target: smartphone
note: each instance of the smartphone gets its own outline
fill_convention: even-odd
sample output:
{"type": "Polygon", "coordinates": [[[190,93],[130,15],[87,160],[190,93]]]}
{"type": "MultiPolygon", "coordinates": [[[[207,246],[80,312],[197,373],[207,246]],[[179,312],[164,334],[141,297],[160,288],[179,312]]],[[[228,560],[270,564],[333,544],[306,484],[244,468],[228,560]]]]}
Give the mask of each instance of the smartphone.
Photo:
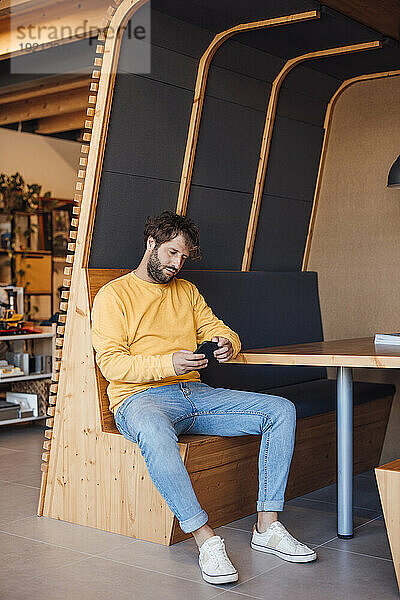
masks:
{"type": "Polygon", "coordinates": [[[219,347],[217,342],[207,341],[202,342],[197,348],[194,353],[197,354],[204,354],[209,361],[213,361],[217,362],[217,360],[214,355],[214,351],[218,349],[219,347]]]}

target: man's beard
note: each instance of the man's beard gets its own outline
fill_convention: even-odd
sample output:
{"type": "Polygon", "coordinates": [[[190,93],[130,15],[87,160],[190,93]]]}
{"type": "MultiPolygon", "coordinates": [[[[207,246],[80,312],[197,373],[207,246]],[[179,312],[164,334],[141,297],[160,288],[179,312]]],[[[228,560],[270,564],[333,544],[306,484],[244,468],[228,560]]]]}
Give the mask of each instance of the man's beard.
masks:
{"type": "Polygon", "coordinates": [[[149,259],[147,263],[147,273],[152,279],[158,283],[168,283],[176,274],[168,275],[163,271],[163,267],[159,259],[158,254],[158,247],[156,246],[152,251],[150,255],[149,259]]]}

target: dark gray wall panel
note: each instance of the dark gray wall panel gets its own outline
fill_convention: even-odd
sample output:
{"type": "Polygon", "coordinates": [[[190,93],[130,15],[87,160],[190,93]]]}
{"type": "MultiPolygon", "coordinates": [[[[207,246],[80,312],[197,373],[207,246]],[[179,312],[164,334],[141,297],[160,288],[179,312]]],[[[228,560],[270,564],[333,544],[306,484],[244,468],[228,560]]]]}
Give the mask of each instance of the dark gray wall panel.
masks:
{"type": "Polygon", "coordinates": [[[187,261],[186,269],[225,269],[240,270],[241,266],[244,245],[251,204],[251,196],[247,194],[203,188],[192,185],[188,208],[188,216],[194,220],[200,229],[200,238],[203,260],[194,262],[187,261]]]}
{"type": "MultiPolygon", "coordinates": [[[[300,64],[304,66],[298,66],[291,71],[286,77],[282,85],[282,89],[293,89],[296,91],[322,100],[328,102],[335,91],[341,85],[342,80],[312,69],[304,65],[310,64],[306,61],[300,64]]],[[[316,59],[314,63],[318,62],[316,59]]]]}
{"type": "MultiPolygon", "coordinates": [[[[272,273],[256,271],[249,272],[193,271],[181,275],[195,284],[215,313],[220,318],[239,334],[244,349],[318,341],[323,339],[316,273],[272,273]]],[[[227,364],[205,369],[201,379],[211,385],[237,389],[246,389],[260,391],[273,386],[284,385],[320,378],[326,376],[326,369],[314,367],[288,367],[257,365],[231,365],[227,364]]]]}
{"type": "Polygon", "coordinates": [[[211,67],[207,82],[206,93],[206,97],[214,97],[222,99],[265,112],[271,89],[271,85],[267,82],[246,76],[229,70],[216,67],[211,67]]]}
{"type": "Polygon", "coordinates": [[[175,210],[178,186],[173,183],[142,178],[137,178],[127,175],[103,171],[101,180],[89,266],[107,268],[133,268],[137,266],[142,257],[144,249],[143,240],[143,230],[147,216],[152,216],[158,214],[163,210],[175,210]]]}
{"type": "MultiPolygon", "coordinates": [[[[153,45],[151,49],[151,73],[140,76],[150,79],[191,90],[195,89],[194,88],[197,73],[198,61],[192,57],[164,48],[153,45]]],[[[123,44],[118,65],[118,72],[131,73],[130,66],[132,58],[131,53],[131,47],[123,44]]]]}
{"type": "Polygon", "coordinates": [[[104,164],[106,170],[175,181],[179,181],[192,100],[192,93],[181,88],[171,86],[133,75],[117,74],[113,104],[111,114],[104,164]]]}
{"type": "MultiPolygon", "coordinates": [[[[283,66],[285,62],[282,58],[266,53],[254,48],[252,48],[240,43],[242,32],[235,35],[222,44],[215,54],[213,60],[213,64],[225,68],[253,77],[262,81],[272,82],[283,66]]],[[[268,35],[268,30],[264,30],[264,35],[268,35]]]]}
{"type": "MultiPolygon", "coordinates": [[[[324,59],[317,61],[311,61],[310,66],[315,69],[321,71],[327,71],[339,78],[344,79],[348,79],[362,73],[374,73],[391,70],[398,70],[400,67],[400,51],[398,42],[393,40],[384,43],[383,47],[379,49],[368,50],[361,52],[324,59]]],[[[380,39],[378,34],[375,39],[380,39]]]]}
{"type": "Polygon", "coordinates": [[[256,171],[264,119],[264,115],[260,112],[234,104],[211,98],[207,98],[204,106],[192,182],[199,185],[233,190],[248,193],[252,191],[256,171]]]}
{"type": "MultiPolygon", "coordinates": [[[[260,80],[272,83],[285,64],[287,60],[240,43],[242,34],[237,34],[218,49],[213,59],[213,64],[260,80]]],[[[288,89],[314,97],[325,101],[329,100],[332,94],[342,82],[334,77],[325,73],[315,71],[306,65],[310,64],[306,61],[303,65],[295,68],[286,76],[282,85],[282,89],[288,89]]],[[[286,36],[285,27],[281,27],[281,35],[286,36]]],[[[264,30],[262,35],[269,36],[269,30],[264,30]]],[[[312,63],[317,64],[318,60],[312,63]]]]}
{"type": "Polygon", "coordinates": [[[320,4],[314,0],[253,0],[246,2],[235,0],[198,0],[194,1],[180,0],[152,0],[152,5],[154,9],[179,16],[183,20],[218,31],[243,22],[264,19],[319,8],[320,4]]]}
{"type": "MultiPolygon", "coordinates": [[[[211,63],[206,88],[206,95],[223,99],[264,111],[271,87],[269,83],[234,71],[227,67],[219,67],[211,63]]],[[[189,90],[193,93],[197,76],[198,60],[184,54],[153,45],[151,52],[151,73],[142,75],[140,77],[183,88],[189,90]]],[[[118,73],[129,74],[132,57],[130,45],[125,45],[122,50],[118,68],[118,73]]]]}
{"type": "Polygon", "coordinates": [[[280,196],[312,202],[323,138],[323,129],[316,126],[277,116],[273,134],[264,190],[266,194],[273,196],[280,196]]]}
{"type": "Polygon", "coordinates": [[[280,91],[277,107],[277,115],[310,123],[315,125],[322,126],[324,121],[326,111],[327,103],[317,98],[303,94],[296,93],[291,89],[282,89],[280,91]]]}
{"type": "Polygon", "coordinates": [[[152,45],[164,47],[196,58],[200,58],[214,37],[215,33],[202,27],[191,25],[169,15],[158,12],[152,2],[151,27],[151,41],[152,45]]]}
{"type": "Polygon", "coordinates": [[[302,260],[312,206],[312,203],[287,198],[264,195],[262,202],[251,270],[278,271],[292,271],[301,270],[302,260]]]}

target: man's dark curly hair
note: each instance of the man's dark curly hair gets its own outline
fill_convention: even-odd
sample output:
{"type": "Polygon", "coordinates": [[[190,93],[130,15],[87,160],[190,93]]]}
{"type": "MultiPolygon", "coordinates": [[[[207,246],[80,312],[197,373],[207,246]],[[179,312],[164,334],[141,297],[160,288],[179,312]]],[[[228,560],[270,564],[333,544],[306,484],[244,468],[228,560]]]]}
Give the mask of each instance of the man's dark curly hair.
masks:
{"type": "Polygon", "coordinates": [[[144,230],[144,243],[146,248],[148,236],[151,236],[156,242],[157,247],[181,234],[184,236],[186,242],[190,249],[190,258],[193,260],[201,259],[201,253],[199,243],[199,230],[192,220],[185,216],[179,215],[171,211],[164,211],[158,216],[147,218],[144,230]]]}

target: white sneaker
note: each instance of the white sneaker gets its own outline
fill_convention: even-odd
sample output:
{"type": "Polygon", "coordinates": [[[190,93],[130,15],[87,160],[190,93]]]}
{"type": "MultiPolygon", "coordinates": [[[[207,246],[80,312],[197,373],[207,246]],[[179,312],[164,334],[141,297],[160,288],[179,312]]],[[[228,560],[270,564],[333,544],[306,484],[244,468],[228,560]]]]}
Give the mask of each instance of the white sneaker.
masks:
{"type": "Polygon", "coordinates": [[[264,533],[258,533],[256,524],[254,525],[251,543],[252,548],[259,551],[273,554],[289,562],[304,563],[316,560],[317,554],[311,549],[294,538],[279,521],[272,523],[264,533]]]}
{"type": "Polygon", "coordinates": [[[209,583],[214,584],[220,584],[238,581],[238,573],[227,556],[223,539],[219,536],[213,536],[205,541],[200,548],[199,563],[203,579],[209,583]]]}

